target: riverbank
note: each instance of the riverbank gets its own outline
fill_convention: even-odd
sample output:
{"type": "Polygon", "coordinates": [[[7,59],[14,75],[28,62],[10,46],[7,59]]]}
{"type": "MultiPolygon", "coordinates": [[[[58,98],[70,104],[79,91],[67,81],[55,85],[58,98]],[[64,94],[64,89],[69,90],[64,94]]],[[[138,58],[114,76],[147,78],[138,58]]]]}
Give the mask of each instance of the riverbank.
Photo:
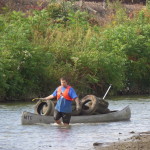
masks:
{"type": "Polygon", "coordinates": [[[126,139],[122,141],[115,142],[109,143],[95,143],[93,144],[95,149],[96,150],[149,150],[150,148],[150,131],[146,132],[144,132],[138,133],[139,134],[133,136],[130,138],[126,139]]]}

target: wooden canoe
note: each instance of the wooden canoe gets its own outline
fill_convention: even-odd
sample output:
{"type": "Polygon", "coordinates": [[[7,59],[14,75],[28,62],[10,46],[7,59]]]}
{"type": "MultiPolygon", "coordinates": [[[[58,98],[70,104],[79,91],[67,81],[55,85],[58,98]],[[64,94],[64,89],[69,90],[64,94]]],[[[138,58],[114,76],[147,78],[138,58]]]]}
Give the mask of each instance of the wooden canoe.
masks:
{"type": "MultiPolygon", "coordinates": [[[[69,123],[91,123],[108,122],[112,122],[119,121],[130,120],[131,115],[131,111],[129,106],[126,106],[124,109],[116,111],[113,111],[109,113],[105,114],[92,115],[76,116],[72,116],[71,118],[71,122],[69,123]]],[[[23,111],[25,112],[22,113],[21,120],[22,125],[27,125],[43,123],[46,124],[54,123],[54,119],[53,116],[48,116],[36,114],[28,112],[23,111]]]]}

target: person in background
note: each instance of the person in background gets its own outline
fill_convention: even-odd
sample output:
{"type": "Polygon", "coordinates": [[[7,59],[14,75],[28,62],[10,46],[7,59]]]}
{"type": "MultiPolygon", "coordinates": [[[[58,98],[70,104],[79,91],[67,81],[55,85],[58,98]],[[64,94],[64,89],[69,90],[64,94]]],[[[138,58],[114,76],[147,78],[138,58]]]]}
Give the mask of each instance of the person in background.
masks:
{"type": "Polygon", "coordinates": [[[62,84],[58,87],[56,89],[52,94],[44,98],[40,98],[40,100],[48,100],[52,99],[57,98],[57,102],[54,110],[54,119],[57,124],[61,125],[65,125],[65,126],[69,125],[71,119],[72,107],[72,103],[75,99],[76,105],[76,109],[78,112],[81,108],[80,109],[80,104],[79,99],[75,91],[72,87],[68,85],[68,81],[65,77],[61,77],[63,78],[60,78],[60,83],[62,84]],[[60,119],[62,118],[63,124],[60,119]]]}

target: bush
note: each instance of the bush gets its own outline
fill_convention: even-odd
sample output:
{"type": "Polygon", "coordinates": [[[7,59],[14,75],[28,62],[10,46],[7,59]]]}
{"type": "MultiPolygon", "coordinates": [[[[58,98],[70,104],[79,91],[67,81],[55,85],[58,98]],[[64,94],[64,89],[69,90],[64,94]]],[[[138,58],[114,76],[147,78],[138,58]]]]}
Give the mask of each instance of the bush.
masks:
{"type": "Polygon", "coordinates": [[[135,16],[132,20],[126,17],[121,19],[119,16],[114,17],[115,24],[111,24],[105,27],[90,25],[89,20],[90,16],[86,13],[75,9],[68,1],[66,5],[52,3],[46,8],[40,11],[35,10],[29,13],[30,15],[20,12],[12,11],[14,12],[4,14],[0,16],[0,93],[1,99],[7,99],[11,100],[18,99],[27,99],[40,96],[45,96],[54,90],[59,84],[59,78],[62,76],[66,76],[70,79],[71,83],[77,90],[78,95],[82,96],[91,93],[89,94],[103,95],[109,83],[113,84],[113,93],[115,93],[123,88],[130,83],[130,87],[150,88],[149,82],[150,66],[149,58],[150,52],[149,53],[150,46],[149,42],[150,34],[149,16],[146,10],[143,10],[137,14],[135,16]],[[124,19],[124,23],[120,20],[124,19]]]}

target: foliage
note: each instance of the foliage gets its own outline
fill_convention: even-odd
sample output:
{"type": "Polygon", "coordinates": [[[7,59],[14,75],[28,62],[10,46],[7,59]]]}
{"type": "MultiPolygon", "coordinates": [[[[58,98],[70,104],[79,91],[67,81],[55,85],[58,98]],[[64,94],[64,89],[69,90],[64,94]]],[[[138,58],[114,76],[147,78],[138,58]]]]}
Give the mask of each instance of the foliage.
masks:
{"type": "Polygon", "coordinates": [[[27,99],[40,96],[45,96],[54,90],[59,84],[59,78],[62,76],[67,76],[71,82],[70,84],[74,86],[80,96],[90,94],[103,95],[109,84],[113,84],[113,92],[115,93],[123,88],[129,83],[131,87],[150,88],[150,64],[149,60],[150,52],[150,18],[148,9],[142,10],[131,19],[126,15],[119,15],[125,13],[125,9],[117,9],[117,12],[110,24],[104,27],[98,26],[94,26],[88,22],[90,17],[86,12],[82,12],[76,9],[69,1],[64,4],[50,3],[45,9],[30,11],[28,15],[24,13],[15,11],[6,13],[0,15],[0,95],[1,99],[7,99],[11,100],[20,99],[27,99]]]}

